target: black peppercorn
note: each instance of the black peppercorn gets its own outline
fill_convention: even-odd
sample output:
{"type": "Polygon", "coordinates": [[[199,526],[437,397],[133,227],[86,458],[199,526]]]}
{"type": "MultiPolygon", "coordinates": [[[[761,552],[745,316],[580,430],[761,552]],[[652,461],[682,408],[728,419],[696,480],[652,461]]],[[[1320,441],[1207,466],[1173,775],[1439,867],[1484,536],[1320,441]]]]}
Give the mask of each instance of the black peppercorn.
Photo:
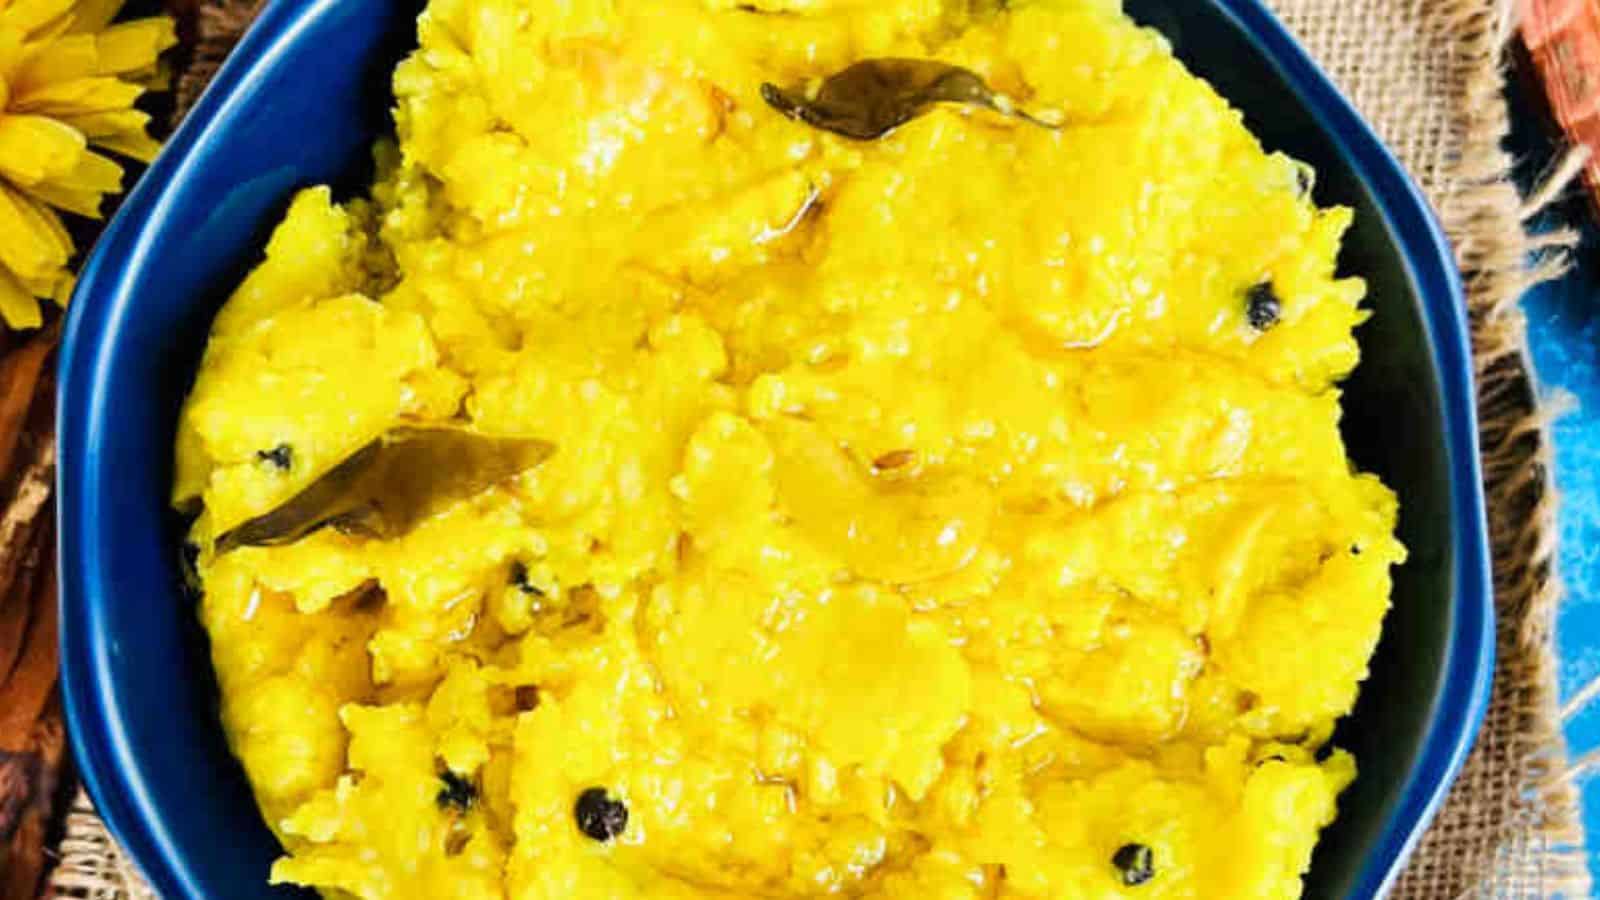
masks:
{"type": "Polygon", "coordinates": [[[1251,287],[1247,293],[1247,319],[1252,328],[1259,332],[1265,332],[1275,326],[1280,320],[1282,305],[1270,282],[1264,282],[1251,287]]]}
{"type": "Polygon", "coordinates": [[[1123,884],[1127,886],[1139,886],[1151,880],[1155,873],[1152,849],[1145,845],[1136,843],[1129,843],[1120,847],[1113,855],[1112,862],[1120,874],[1123,884]]]}
{"type": "Polygon", "coordinates": [[[269,450],[257,451],[256,458],[260,461],[269,465],[280,471],[287,471],[291,468],[293,460],[293,449],[287,444],[281,444],[269,450]]]}
{"type": "Polygon", "coordinates": [[[512,564],[510,572],[510,583],[525,594],[536,597],[545,597],[544,591],[530,581],[528,569],[522,561],[517,561],[512,564]]]}
{"type": "Polygon", "coordinates": [[[593,840],[603,842],[611,840],[622,834],[628,822],[628,809],[621,801],[611,798],[605,788],[592,787],[583,791],[578,797],[574,807],[575,820],[580,831],[593,840]]]}
{"type": "Polygon", "coordinates": [[[471,781],[452,771],[445,770],[439,776],[443,785],[436,796],[436,803],[442,809],[452,809],[464,813],[471,808],[477,796],[477,789],[471,781]]]}

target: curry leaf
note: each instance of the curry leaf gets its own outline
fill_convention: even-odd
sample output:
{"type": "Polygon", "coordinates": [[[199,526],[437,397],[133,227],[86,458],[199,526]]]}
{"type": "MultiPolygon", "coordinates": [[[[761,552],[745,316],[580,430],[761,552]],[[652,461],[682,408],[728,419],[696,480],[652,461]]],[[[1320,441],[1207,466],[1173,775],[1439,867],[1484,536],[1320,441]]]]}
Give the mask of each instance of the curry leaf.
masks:
{"type": "Polygon", "coordinates": [[[825,79],[813,95],[800,90],[786,90],[766,82],[761,89],[763,99],[776,110],[808,125],[857,140],[877,140],[943,102],[976,106],[1021,119],[1045,128],[1059,127],[1017,108],[1009,98],[991,89],[979,74],[961,67],[932,60],[885,58],[862,60],[825,79]]]}
{"type": "Polygon", "coordinates": [[[464,500],[539,464],[551,454],[554,446],[542,440],[492,437],[457,428],[401,428],[393,429],[370,442],[281,505],[226,532],[216,541],[219,554],[238,547],[288,544],[329,525],[347,533],[382,539],[403,535],[427,516],[454,502],[464,500]]]}

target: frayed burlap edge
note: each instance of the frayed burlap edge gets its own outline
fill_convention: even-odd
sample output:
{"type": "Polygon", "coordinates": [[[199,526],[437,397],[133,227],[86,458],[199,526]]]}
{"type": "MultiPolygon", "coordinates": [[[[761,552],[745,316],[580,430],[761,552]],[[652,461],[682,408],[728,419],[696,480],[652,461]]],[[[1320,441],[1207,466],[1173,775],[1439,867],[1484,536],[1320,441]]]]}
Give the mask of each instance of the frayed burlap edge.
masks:
{"type": "Polygon", "coordinates": [[[59,860],[50,880],[50,897],[83,898],[87,900],[158,900],[157,894],[150,888],[111,837],[85,794],[80,791],[67,818],[64,838],[59,847],[59,860]]]}
{"type": "MultiPolygon", "coordinates": [[[[1451,99],[1453,144],[1435,159],[1413,159],[1451,237],[1467,286],[1476,368],[1499,626],[1497,638],[1498,667],[1489,720],[1453,791],[1395,888],[1394,896],[1412,898],[1589,897],[1591,891],[1575,777],[1588,766],[1600,766],[1600,755],[1569,766],[1558,701],[1553,632],[1562,587],[1555,573],[1557,498],[1550,483],[1550,409],[1540,407],[1532,382],[1524,315],[1516,302],[1529,287],[1559,272],[1564,234],[1530,238],[1523,225],[1530,212],[1509,178],[1512,161],[1501,146],[1510,124],[1502,98],[1504,53],[1511,36],[1515,0],[1406,0],[1457,56],[1452,65],[1468,73],[1451,99]]],[[[80,794],[69,820],[51,890],[55,896],[113,900],[154,898],[80,794]]],[[[179,86],[179,112],[187,110],[258,5],[254,0],[232,0],[202,12],[202,44],[179,86]]]]}
{"type": "Polygon", "coordinates": [[[1528,354],[1526,321],[1518,301],[1530,287],[1559,273],[1565,234],[1530,238],[1524,224],[1530,213],[1510,178],[1512,160],[1503,145],[1511,125],[1504,100],[1506,53],[1514,29],[1516,0],[1494,3],[1455,0],[1435,5],[1437,26],[1451,34],[1467,76],[1455,105],[1463,119],[1458,148],[1444,168],[1444,189],[1436,197],[1442,223],[1452,239],[1466,285],[1477,378],[1483,463],[1498,616],[1497,670],[1489,718],[1453,792],[1396,888],[1397,897],[1589,897],[1591,889],[1579,800],[1561,727],[1553,627],[1563,588],[1555,572],[1558,498],[1551,483],[1550,409],[1540,407],[1528,354]],[[1498,782],[1501,772],[1513,775],[1512,791],[1488,797],[1474,787],[1498,782]]]}

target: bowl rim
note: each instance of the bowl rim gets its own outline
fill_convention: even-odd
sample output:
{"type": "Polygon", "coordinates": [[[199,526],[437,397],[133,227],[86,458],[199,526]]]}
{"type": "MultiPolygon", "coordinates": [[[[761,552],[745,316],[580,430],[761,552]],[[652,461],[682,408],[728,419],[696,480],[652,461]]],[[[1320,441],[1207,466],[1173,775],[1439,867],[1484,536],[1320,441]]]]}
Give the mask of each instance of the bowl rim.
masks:
{"type": "MultiPolygon", "coordinates": [[[[63,706],[81,776],[106,826],[164,896],[200,897],[204,894],[158,816],[147,786],[134,772],[120,714],[108,691],[109,638],[87,626],[110,595],[96,549],[86,539],[87,493],[77,491],[110,387],[108,351],[117,336],[103,327],[110,311],[130,304],[127,273],[142,267],[152,250],[145,224],[169,215],[169,186],[206,162],[212,137],[236,118],[252,83],[294,48],[298,36],[340,0],[278,0],[268,5],[107,227],[82,269],[69,310],[59,364],[58,468],[61,686],[63,706]]],[[[1438,698],[1424,734],[1421,753],[1399,788],[1400,800],[1385,821],[1349,897],[1376,898],[1390,887],[1462,767],[1486,713],[1494,665],[1494,616],[1476,407],[1462,282],[1442,226],[1416,184],[1351,104],[1261,0],[1210,0],[1216,12],[1232,22],[1272,67],[1368,189],[1421,299],[1421,321],[1439,383],[1450,484],[1456,620],[1446,648],[1438,698]]]]}
{"type": "Polygon", "coordinates": [[[1487,711],[1495,664],[1495,618],[1472,351],[1465,315],[1466,296],[1451,246],[1434,209],[1404,167],[1322,69],[1261,0],[1214,0],[1218,8],[1238,25],[1310,113],[1373,196],[1374,204],[1400,249],[1402,261],[1419,292],[1421,319],[1439,380],[1453,524],[1451,539],[1455,569],[1455,623],[1447,644],[1438,697],[1422,741],[1422,751],[1400,787],[1400,800],[1387,818],[1349,896],[1353,898],[1385,897],[1439,808],[1469,754],[1487,711]]]}

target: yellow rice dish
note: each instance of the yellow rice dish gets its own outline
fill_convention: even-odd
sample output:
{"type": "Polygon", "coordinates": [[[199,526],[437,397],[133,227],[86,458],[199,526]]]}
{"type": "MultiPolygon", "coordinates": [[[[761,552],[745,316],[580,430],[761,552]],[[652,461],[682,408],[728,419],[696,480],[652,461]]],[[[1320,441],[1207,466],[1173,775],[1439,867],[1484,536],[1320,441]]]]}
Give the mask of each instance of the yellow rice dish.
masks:
{"type": "Polygon", "coordinates": [[[1292,898],[1356,761],[1327,744],[1336,720],[1352,708],[1389,601],[1397,500],[1376,478],[1352,471],[1341,439],[1338,382],[1356,366],[1363,283],[1334,272],[1349,211],[1316,207],[1308,168],[1259,146],[1234,110],[1110,0],[433,0],[419,23],[420,46],[394,73],[398,143],[381,148],[371,197],[339,206],[319,187],[297,195],[256,267],[221,312],[180,423],[174,503],[188,509],[227,733],[286,852],[271,878],[363,898],[1292,898]],[[217,537],[275,508],[392,428],[439,425],[549,442],[549,458],[383,538],[327,527],[285,544],[218,548],[217,537]],[[933,105],[877,140],[856,140],[781,114],[761,85],[817,94],[820,79],[872,59],[941,60],[979,75],[1005,102],[933,105]]]}

